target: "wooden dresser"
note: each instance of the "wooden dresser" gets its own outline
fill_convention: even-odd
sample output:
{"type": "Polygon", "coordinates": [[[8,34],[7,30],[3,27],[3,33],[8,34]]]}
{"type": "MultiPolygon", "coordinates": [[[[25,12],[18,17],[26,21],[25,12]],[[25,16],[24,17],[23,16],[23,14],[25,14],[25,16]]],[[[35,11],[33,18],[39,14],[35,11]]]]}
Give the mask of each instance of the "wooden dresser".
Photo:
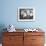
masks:
{"type": "Polygon", "coordinates": [[[44,35],[45,36],[44,34],[46,33],[42,32],[3,32],[3,40],[2,45],[5,46],[44,46],[44,40],[45,42],[44,37],[45,39],[44,35]]]}

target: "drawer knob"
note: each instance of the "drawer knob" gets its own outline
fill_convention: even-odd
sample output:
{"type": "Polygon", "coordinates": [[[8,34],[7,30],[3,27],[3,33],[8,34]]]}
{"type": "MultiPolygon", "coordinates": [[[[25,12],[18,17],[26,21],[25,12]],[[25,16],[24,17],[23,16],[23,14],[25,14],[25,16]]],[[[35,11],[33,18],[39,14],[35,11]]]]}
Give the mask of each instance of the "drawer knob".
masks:
{"type": "Polygon", "coordinates": [[[8,38],[11,40],[13,40],[13,38],[8,38]]]}
{"type": "Polygon", "coordinates": [[[37,39],[33,39],[31,40],[35,40],[37,39]]]}

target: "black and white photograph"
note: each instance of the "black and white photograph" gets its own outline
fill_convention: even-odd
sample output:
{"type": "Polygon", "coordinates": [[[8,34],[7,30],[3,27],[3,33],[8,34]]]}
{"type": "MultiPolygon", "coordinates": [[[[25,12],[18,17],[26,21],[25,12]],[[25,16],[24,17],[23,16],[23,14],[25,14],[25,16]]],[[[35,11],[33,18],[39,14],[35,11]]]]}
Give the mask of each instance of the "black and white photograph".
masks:
{"type": "Polygon", "coordinates": [[[35,19],[35,9],[33,8],[19,8],[18,11],[18,21],[34,21],[35,19]]]}

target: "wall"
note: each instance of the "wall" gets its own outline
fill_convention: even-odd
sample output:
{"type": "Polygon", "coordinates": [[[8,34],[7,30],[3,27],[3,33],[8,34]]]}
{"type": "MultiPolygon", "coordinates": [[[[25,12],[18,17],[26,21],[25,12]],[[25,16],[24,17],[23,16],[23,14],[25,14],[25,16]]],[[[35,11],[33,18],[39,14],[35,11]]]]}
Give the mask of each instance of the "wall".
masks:
{"type": "Polygon", "coordinates": [[[23,28],[21,29],[26,28],[30,28],[28,27],[33,28],[39,27],[46,28],[46,7],[45,3],[46,5],[46,0],[0,0],[0,5],[1,3],[0,8],[1,8],[0,11],[1,9],[0,20],[0,25],[6,26],[10,24],[12,24],[17,28],[23,28]],[[35,8],[36,16],[36,20],[33,22],[18,22],[17,17],[17,8],[19,8],[20,7],[34,7],[35,8]]]}

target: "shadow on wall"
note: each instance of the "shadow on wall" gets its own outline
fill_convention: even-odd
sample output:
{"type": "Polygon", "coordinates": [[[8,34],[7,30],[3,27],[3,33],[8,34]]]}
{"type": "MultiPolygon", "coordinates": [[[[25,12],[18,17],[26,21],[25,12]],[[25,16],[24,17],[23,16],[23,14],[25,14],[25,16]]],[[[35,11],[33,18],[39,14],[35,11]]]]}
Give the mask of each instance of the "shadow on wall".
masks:
{"type": "Polygon", "coordinates": [[[0,24],[0,43],[2,43],[2,36],[4,35],[1,33],[6,31],[6,29],[4,31],[4,28],[6,28],[5,25],[4,24],[0,24]]]}

